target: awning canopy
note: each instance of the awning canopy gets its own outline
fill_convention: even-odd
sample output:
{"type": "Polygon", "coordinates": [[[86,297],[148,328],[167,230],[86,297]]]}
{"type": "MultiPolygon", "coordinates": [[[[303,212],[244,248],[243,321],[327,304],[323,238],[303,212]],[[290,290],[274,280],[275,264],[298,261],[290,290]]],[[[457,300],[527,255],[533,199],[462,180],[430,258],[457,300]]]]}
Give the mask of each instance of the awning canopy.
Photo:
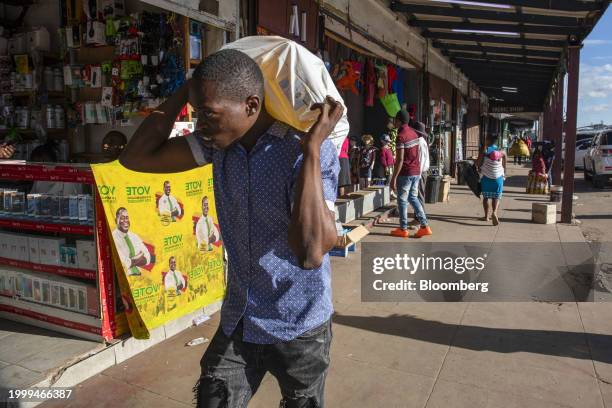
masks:
{"type": "Polygon", "coordinates": [[[409,24],[420,29],[423,36],[431,40],[433,46],[439,49],[473,82],[487,95],[495,112],[542,112],[547,95],[558,73],[565,71],[565,51],[569,42],[580,43],[591,31],[608,6],[609,0],[480,0],[468,1],[458,0],[404,0],[391,2],[390,8],[396,12],[405,13],[409,24]]]}

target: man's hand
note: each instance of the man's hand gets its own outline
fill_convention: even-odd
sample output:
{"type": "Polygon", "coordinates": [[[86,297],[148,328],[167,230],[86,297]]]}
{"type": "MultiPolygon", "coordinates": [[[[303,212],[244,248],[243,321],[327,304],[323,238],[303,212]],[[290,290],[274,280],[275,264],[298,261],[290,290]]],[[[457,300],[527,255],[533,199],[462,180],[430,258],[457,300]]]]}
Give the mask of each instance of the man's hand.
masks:
{"type": "Polygon", "coordinates": [[[133,257],[131,259],[132,267],[137,266],[135,267],[143,266],[147,264],[146,257],[145,257],[143,252],[141,251],[133,257]]]}
{"type": "Polygon", "coordinates": [[[208,242],[211,244],[216,242],[217,240],[217,238],[213,232],[208,238],[208,242]]]}
{"type": "Polygon", "coordinates": [[[179,211],[176,209],[172,211],[171,215],[174,217],[178,217],[179,215],[179,211]]]}
{"type": "Polygon", "coordinates": [[[324,103],[320,103],[314,104],[311,108],[311,110],[320,110],[320,114],[317,120],[303,139],[303,147],[306,148],[310,147],[316,149],[317,153],[319,151],[322,143],[331,133],[342,116],[344,111],[342,104],[334,100],[331,96],[327,96],[324,103]]]}
{"type": "Polygon", "coordinates": [[[396,177],[392,177],[390,181],[390,189],[397,194],[397,179],[396,177]]]}
{"type": "Polygon", "coordinates": [[[1,143],[3,144],[0,144],[0,159],[8,159],[12,157],[15,151],[15,147],[13,145],[9,145],[5,143],[1,143]]]}

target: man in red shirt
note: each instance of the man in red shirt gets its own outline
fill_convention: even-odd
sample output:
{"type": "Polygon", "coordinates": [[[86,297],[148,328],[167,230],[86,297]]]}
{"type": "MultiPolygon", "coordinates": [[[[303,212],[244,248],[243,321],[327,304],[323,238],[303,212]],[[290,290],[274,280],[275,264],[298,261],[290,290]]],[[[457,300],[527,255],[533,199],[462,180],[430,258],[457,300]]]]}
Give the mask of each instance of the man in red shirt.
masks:
{"type": "Polygon", "coordinates": [[[391,235],[405,238],[409,236],[408,209],[408,202],[413,207],[416,217],[420,223],[420,227],[413,237],[418,238],[432,234],[424,209],[418,198],[418,193],[419,183],[421,176],[421,170],[419,148],[419,138],[417,134],[408,124],[410,120],[410,116],[406,110],[401,110],[397,115],[395,119],[395,125],[398,129],[398,135],[396,145],[396,155],[394,172],[391,181],[391,189],[397,193],[398,199],[398,208],[400,220],[400,227],[391,231],[391,235]]]}

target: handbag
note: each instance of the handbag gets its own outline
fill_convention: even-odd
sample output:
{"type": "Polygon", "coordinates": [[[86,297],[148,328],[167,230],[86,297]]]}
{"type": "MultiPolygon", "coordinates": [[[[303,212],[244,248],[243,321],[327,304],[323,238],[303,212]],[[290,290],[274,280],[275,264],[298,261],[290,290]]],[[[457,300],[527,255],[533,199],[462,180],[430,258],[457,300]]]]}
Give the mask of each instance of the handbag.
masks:
{"type": "Polygon", "coordinates": [[[480,177],[477,169],[475,164],[468,166],[464,166],[462,174],[464,179],[466,183],[470,189],[476,196],[476,197],[480,198],[482,192],[480,182],[480,177]]]}

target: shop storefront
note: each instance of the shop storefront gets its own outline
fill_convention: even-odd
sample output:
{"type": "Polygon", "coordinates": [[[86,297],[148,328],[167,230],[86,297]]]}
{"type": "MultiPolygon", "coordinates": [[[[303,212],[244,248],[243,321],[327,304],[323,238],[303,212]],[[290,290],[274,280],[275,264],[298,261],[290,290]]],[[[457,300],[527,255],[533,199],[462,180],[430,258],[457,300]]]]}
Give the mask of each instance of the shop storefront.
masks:
{"type": "MultiPolygon", "coordinates": [[[[141,295],[152,289],[141,285],[137,292],[130,286],[119,290],[115,261],[122,255],[114,253],[111,230],[115,231],[115,215],[105,216],[104,206],[112,202],[117,188],[144,196],[134,183],[119,187],[102,184],[89,165],[113,161],[142,120],[181,85],[190,71],[206,56],[237,36],[236,18],[223,17],[227,10],[200,10],[186,3],[179,7],[184,16],[167,10],[179,10],[170,2],[158,0],[67,1],[38,2],[26,7],[4,6],[2,18],[7,24],[0,35],[0,140],[16,148],[13,157],[0,163],[0,317],[92,340],[110,342],[131,332],[126,317],[136,302],[130,296],[141,295]]],[[[157,305],[157,311],[177,308],[171,315],[176,319],[183,304],[176,300],[189,284],[204,276],[217,278],[223,267],[218,243],[206,246],[206,263],[199,258],[190,260],[190,271],[180,275],[171,265],[162,276],[175,276],[165,288],[172,287],[174,307],[167,301],[157,305]],[[203,262],[198,270],[193,262],[203,262]]],[[[205,218],[202,195],[211,194],[211,189],[183,183],[190,192],[183,201],[170,202],[170,216],[165,216],[160,201],[166,187],[162,180],[149,198],[155,202],[162,225],[169,225],[188,208],[190,200],[198,203],[184,224],[190,239],[195,239],[197,220],[205,218]]],[[[157,249],[145,242],[147,264],[163,260],[178,245],[158,244],[157,249]]],[[[195,118],[187,106],[176,121],[175,136],[193,130],[195,118]]],[[[199,286],[183,300],[196,301],[207,292],[199,286]]],[[[140,255],[126,232],[126,250],[135,259],[140,255]]],[[[246,21],[241,32],[248,32],[246,21]]],[[[153,282],[151,287],[158,289],[159,283],[153,282]]],[[[127,203],[139,202],[127,197],[127,203]]]]}

